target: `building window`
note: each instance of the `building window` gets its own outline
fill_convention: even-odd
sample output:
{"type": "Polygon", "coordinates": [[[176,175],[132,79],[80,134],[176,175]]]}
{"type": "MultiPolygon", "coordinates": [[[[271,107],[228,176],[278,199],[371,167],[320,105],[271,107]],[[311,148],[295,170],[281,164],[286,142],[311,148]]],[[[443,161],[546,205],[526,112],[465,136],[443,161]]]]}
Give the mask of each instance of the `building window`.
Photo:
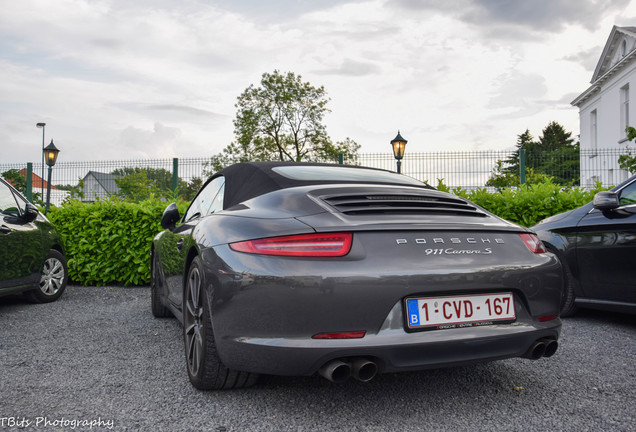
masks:
{"type": "Polygon", "coordinates": [[[593,110],[590,114],[590,135],[591,149],[596,150],[598,146],[597,141],[597,136],[598,138],[597,131],[597,110],[593,110]]]}
{"type": "Polygon", "coordinates": [[[626,128],[630,125],[629,120],[629,84],[628,84],[621,88],[620,92],[621,98],[621,111],[620,115],[621,119],[620,125],[621,129],[621,138],[627,138],[626,128]]]}

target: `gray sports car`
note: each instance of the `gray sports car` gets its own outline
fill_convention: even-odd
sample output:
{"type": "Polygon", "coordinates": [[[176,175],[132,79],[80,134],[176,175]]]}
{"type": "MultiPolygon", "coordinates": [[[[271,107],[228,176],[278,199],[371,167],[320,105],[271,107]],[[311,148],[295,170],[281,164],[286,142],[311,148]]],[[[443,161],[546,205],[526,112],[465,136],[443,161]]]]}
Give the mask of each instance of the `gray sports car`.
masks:
{"type": "Polygon", "coordinates": [[[409,177],[382,170],[354,166],[276,162],[238,163],[216,173],[205,183],[182,217],[174,204],[169,205],[162,218],[163,231],[154,238],[151,255],[152,312],[157,318],[173,315],[183,323],[187,371],[194,387],[201,389],[225,389],[249,386],[262,374],[301,376],[319,373],[333,382],[343,382],[352,377],[361,381],[371,380],[377,373],[419,370],[515,357],[537,359],[554,355],[562,323],[558,315],[563,279],[561,265],[531,230],[506,222],[464,199],[442,192],[409,177]]]}

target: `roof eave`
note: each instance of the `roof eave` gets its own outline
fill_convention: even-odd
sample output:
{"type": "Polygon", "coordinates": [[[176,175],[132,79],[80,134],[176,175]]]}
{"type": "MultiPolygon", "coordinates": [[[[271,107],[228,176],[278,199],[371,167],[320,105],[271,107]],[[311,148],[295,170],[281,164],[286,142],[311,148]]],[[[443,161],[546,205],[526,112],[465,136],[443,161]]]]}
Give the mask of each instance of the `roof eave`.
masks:
{"type": "Polygon", "coordinates": [[[580,104],[591,97],[595,93],[600,90],[602,84],[603,84],[612,76],[617,73],[625,67],[632,60],[636,58],[636,50],[632,50],[613,67],[600,77],[594,81],[592,85],[580,95],[571,102],[571,105],[576,106],[580,106],[580,104]]]}

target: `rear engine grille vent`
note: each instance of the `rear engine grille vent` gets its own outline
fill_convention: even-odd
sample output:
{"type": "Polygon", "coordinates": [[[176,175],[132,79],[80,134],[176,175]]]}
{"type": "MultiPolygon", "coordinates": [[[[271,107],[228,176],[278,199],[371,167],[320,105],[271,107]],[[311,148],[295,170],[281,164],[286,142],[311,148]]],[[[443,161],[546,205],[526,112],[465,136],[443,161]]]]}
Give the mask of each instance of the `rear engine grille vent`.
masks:
{"type": "Polygon", "coordinates": [[[431,196],[411,195],[368,195],[354,195],[322,196],[324,201],[344,214],[351,215],[394,214],[433,215],[448,215],[486,217],[487,215],[470,204],[458,199],[431,196]]]}

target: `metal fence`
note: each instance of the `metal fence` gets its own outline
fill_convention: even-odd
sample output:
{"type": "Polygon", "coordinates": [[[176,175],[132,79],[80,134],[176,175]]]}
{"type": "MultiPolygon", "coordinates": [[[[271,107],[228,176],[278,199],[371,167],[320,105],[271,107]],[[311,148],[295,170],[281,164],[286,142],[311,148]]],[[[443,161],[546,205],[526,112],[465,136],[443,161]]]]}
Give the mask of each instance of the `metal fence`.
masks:
{"type": "MultiPolygon", "coordinates": [[[[93,201],[117,193],[117,186],[114,180],[117,176],[114,172],[129,169],[143,169],[164,170],[170,174],[175,182],[179,179],[188,183],[197,178],[204,180],[211,168],[207,166],[209,158],[180,158],[176,159],[162,159],[70,162],[59,161],[53,169],[51,204],[59,205],[69,193],[61,187],[68,186],[82,186],[85,201],[93,201]]],[[[475,151],[471,152],[453,152],[407,153],[402,162],[402,173],[436,186],[439,180],[451,188],[475,189],[485,187],[499,161],[507,160],[513,155],[513,151],[475,151]]],[[[628,172],[618,167],[618,158],[625,150],[613,150],[580,151],[579,157],[580,179],[577,185],[589,188],[594,187],[597,180],[607,186],[616,184],[624,180],[629,176],[628,172]]],[[[391,153],[365,153],[357,155],[356,161],[343,161],[347,163],[390,170],[395,170],[396,162],[391,153]]],[[[43,171],[42,163],[31,163],[33,193],[46,194],[46,181],[42,180],[39,174],[43,171]]],[[[13,164],[0,163],[0,173],[13,169],[22,171],[26,178],[27,163],[13,164]]],[[[528,155],[527,166],[536,166],[537,159],[544,155],[528,155]]]]}

